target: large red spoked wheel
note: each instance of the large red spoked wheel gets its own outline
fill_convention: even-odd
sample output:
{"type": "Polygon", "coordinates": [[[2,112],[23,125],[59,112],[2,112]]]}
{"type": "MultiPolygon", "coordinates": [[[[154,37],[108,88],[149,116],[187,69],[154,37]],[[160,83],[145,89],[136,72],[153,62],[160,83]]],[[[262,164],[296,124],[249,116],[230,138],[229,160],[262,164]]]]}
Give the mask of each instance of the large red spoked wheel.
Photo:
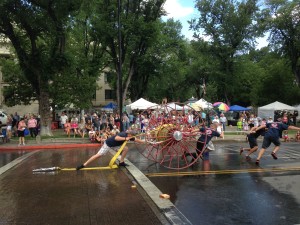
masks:
{"type": "Polygon", "coordinates": [[[137,149],[143,156],[160,164],[165,167],[172,169],[182,169],[187,168],[194,164],[202,155],[202,151],[204,150],[204,146],[197,144],[197,140],[199,136],[199,126],[203,124],[201,117],[198,112],[189,106],[178,103],[173,103],[166,105],[161,105],[154,107],[148,109],[142,113],[142,117],[139,122],[137,122],[136,126],[141,129],[141,139],[145,139],[145,145],[137,145],[137,149]]]}

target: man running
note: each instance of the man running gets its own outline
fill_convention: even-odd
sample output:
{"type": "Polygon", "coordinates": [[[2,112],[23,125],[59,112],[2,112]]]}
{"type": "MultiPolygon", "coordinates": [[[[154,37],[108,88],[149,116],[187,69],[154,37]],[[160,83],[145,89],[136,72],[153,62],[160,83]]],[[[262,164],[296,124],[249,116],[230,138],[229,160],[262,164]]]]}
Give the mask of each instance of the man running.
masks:
{"type": "Polygon", "coordinates": [[[290,126],[281,122],[281,117],[280,119],[279,117],[278,122],[268,123],[265,125],[260,126],[255,129],[256,133],[257,132],[262,129],[266,128],[268,129],[265,134],[263,142],[262,147],[258,155],[256,162],[257,165],[259,165],[261,157],[262,157],[266,149],[273,143],[275,146],[271,154],[271,155],[276,161],[278,158],[276,154],[278,150],[279,152],[280,146],[281,144],[280,139],[282,136],[282,131],[285,130],[296,130],[300,131],[300,128],[295,126],[290,126]]]}
{"type": "Polygon", "coordinates": [[[265,134],[265,129],[261,129],[256,132],[255,131],[256,127],[251,128],[249,135],[248,133],[247,135],[247,139],[249,143],[250,148],[245,148],[241,147],[240,150],[240,155],[245,151],[249,151],[247,155],[246,153],[246,160],[250,160],[251,159],[250,156],[252,153],[258,150],[257,138],[260,136],[264,136],[265,134]]]}

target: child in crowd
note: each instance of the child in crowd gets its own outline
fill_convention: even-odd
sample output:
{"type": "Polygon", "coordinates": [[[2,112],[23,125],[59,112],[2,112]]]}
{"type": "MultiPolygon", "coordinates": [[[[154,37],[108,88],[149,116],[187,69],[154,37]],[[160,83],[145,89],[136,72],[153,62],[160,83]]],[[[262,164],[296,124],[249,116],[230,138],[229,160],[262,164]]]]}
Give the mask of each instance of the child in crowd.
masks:
{"type": "Polygon", "coordinates": [[[243,119],[243,129],[244,131],[248,131],[249,129],[249,124],[247,120],[248,119],[243,119]]]}
{"type": "Polygon", "coordinates": [[[300,141],[300,131],[297,131],[296,135],[295,133],[295,140],[296,142],[300,141]]]}
{"type": "Polygon", "coordinates": [[[70,138],[71,126],[71,119],[70,119],[67,121],[66,122],[64,125],[65,131],[68,137],[70,138]]]}
{"type": "Polygon", "coordinates": [[[71,129],[73,132],[75,138],[76,133],[77,135],[78,133],[78,120],[74,115],[70,122],[71,124],[71,129]]]}
{"type": "Polygon", "coordinates": [[[112,130],[111,131],[112,136],[116,135],[116,134],[120,133],[120,130],[116,127],[118,126],[114,125],[112,130]]]}
{"type": "Polygon", "coordinates": [[[243,124],[242,119],[243,118],[239,118],[238,122],[237,123],[237,131],[242,131],[243,124]]]}
{"type": "Polygon", "coordinates": [[[95,137],[96,133],[93,129],[93,127],[88,133],[89,138],[91,142],[95,142],[95,137]]]}
{"type": "Polygon", "coordinates": [[[288,137],[288,132],[286,129],[283,134],[284,143],[285,142],[289,142],[290,140],[289,135],[288,137]]]}

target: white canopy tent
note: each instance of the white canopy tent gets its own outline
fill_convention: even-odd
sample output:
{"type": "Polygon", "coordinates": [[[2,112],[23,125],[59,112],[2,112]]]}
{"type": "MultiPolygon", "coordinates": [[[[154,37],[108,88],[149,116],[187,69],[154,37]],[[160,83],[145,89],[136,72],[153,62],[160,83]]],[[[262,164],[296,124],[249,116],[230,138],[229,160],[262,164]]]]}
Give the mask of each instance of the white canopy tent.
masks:
{"type": "Polygon", "coordinates": [[[157,104],[155,103],[150,102],[142,98],[141,98],[136,101],[126,106],[126,108],[128,107],[132,110],[137,110],[135,109],[143,110],[148,109],[148,108],[157,106],[157,104]]]}
{"type": "Polygon", "coordinates": [[[262,118],[266,118],[266,119],[270,117],[274,118],[274,112],[278,110],[283,110],[292,111],[296,110],[296,108],[292,106],[291,106],[277,101],[272,103],[258,108],[258,117],[262,118]]]}
{"type": "Polygon", "coordinates": [[[168,110],[182,110],[183,108],[183,107],[175,103],[168,103],[167,106],[168,110]]]}
{"type": "Polygon", "coordinates": [[[210,103],[204,99],[202,97],[201,99],[195,102],[194,104],[200,105],[199,106],[203,109],[212,109],[213,107],[212,103],[210,103]]]}

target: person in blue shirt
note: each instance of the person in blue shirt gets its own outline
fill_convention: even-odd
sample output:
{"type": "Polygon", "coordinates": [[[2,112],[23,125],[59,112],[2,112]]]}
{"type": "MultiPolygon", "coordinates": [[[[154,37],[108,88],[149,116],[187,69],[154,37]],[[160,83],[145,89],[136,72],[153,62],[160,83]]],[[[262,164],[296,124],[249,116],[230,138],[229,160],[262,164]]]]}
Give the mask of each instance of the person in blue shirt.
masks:
{"type": "Polygon", "coordinates": [[[276,161],[278,158],[276,154],[279,150],[281,145],[280,138],[282,138],[282,132],[285,130],[296,130],[300,131],[300,128],[295,126],[290,126],[281,122],[281,117],[280,119],[279,117],[278,122],[268,123],[264,125],[260,126],[255,129],[255,133],[262,129],[267,128],[267,130],[264,137],[262,145],[262,148],[261,148],[256,161],[256,164],[259,165],[261,157],[262,157],[266,149],[273,143],[275,146],[271,154],[271,155],[276,161]]]}
{"type": "Polygon", "coordinates": [[[218,123],[214,123],[209,127],[211,128],[203,127],[196,131],[199,132],[200,130],[200,136],[197,141],[196,150],[196,152],[192,153],[186,152],[183,156],[182,154],[182,159],[184,159],[184,157],[190,156],[193,158],[192,161],[198,157],[198,155],[202,153],[202,151],[204,151],[202,155],[201,156],[202,159],[208,159],[209,157],[209,151],[207,151],[207,147],[209,142],[211,141],[213,137],[219,137],[223,138],[223,132],[221,133],[217,132],[218,123]]]}
{"type": "MultiPolygon", "coordinates": [[[[121,132],[105,140],[99,151],[94,155],[88,159],[85,163],[80,165],[76,167],[76,170],[79,170],[87,166],[88,164],[104,155],[111,149],[115,150],[117,151],[122,144],[126,141],[134,141],[142,143],[146,142],[139,139],[138,139],[133,136],[137,133],[135,130],[128,130],[125,132],[121,132]]],[[[129,150],[127,146],[126,145],[122,151],[119,166],[128,166],[124,161],[128,151],[129,150]]]]}

